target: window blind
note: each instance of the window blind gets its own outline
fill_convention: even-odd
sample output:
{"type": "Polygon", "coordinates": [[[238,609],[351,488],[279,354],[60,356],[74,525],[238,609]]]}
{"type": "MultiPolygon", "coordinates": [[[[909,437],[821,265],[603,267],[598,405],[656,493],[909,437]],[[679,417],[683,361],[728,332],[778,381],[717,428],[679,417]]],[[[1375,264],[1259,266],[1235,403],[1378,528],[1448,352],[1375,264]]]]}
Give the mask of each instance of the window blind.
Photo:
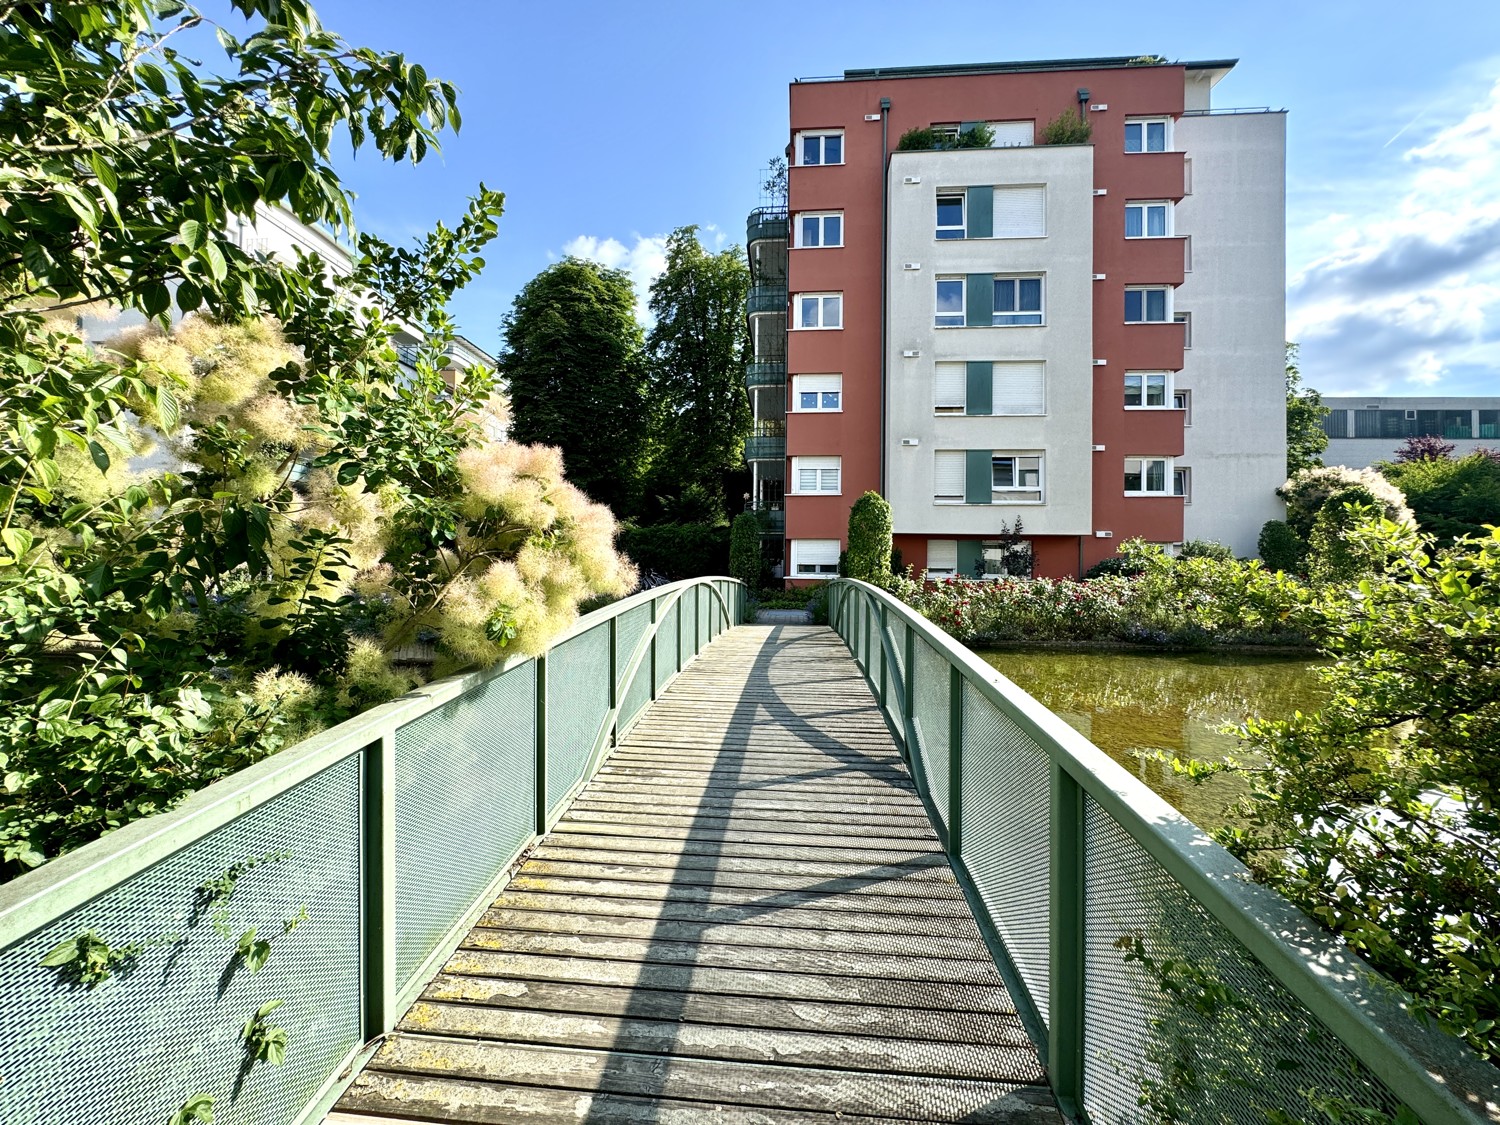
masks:
{"type": "Polygon", "coordinates": [[[837,567],[840,550],[840,540],[792,540],[792,551],[795,573],[816,572],[819,567],[837,567]]]}
{"type": "Polygon", "coordinates": [[[1034,122],[1030,121],[990,122],[993,133],[992,147],[1004,147],[1031,146],[1034,142],[1034,122]]]}
{"type": "Polygon", "coordinates": [[[1044,364],[1040,362],[1003,362],[993,364],[993,413],[997,415],[1035,415],[1044,413],[1044,364]]]}
{"type": "Polygon", "coordinates": [[[927,571],[954,572],[957,568],[957,540],[940,540],[930,539],[927,543],[927,571]]]}
{"type": "Polygon", "coordinates": [[[935,452],[934,496],[939,499],[963,500],[965,493],[966,467],[966,450],[940,450],[935,452]]]}
{"type": "Polygon", "coordinates": [[[803,391],[812,392],[837,391],[841,390],[841,374],[807,374],[795,376],[796,389],[799,393],[803,391]]]}
{"type": "Polygon", "coordinates": [[[993,237],[1037,237],[1045,234],[1045,188],[1040,185],[996,186],[993,193],[993,237]]]}
{"type": "Polygon", "coordinates": [[[940,363],[935,365],[933,390],[934,398],[934,408],[936,412],[961,412],[965,409],[966,367],[964,363],[940,363]]]}
{"type": "Polygon", "coordinates": [[[839,492],[840,457],[819,456],[817,457],[793,457],[793,467],[797,492],[839,492]]]}

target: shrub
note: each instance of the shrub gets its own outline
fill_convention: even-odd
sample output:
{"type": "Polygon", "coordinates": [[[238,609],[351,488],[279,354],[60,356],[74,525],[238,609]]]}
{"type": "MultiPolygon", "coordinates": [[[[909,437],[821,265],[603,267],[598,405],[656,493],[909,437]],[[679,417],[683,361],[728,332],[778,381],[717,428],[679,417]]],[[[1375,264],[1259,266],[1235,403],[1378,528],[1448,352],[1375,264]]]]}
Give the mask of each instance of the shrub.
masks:
{"type": "Polygon", "coordinates": [[[1070,108],[1053,119],[1042,129],[1041,144],[1052,145],[1086,144],[1091,140],[1092,126],[1076,108],[1070,108]]]}
{"type": "Polygon", "coordinates": [[[1402,490],[1421,530],[1444,544],[1467,535],[1484,535],[1486,525],[1500,525],[1500,462],[1482,450],[1458,459],[1439,457],[1413,459],[1382,467],[1391,481],[1402,490]]]}
{"type": "Polygon", "coordinates": [[[926,127],[913,128],[903,133],[897,143],[897,151],[908,151],[983,148],[991,147],[994,137],[993,128],[986,123],[975,123],[958,133],[956,138],[948,131],[940,128],[926,127]]]}
{"type": "Polygon", "coordinates": [[[1418,435],[1407,438],[1394,457],[1394,463],[1403,463],[1447,459],[1452,455],[1456,448],[1455,444],[1435,435],[1418,435]]]}
{"type": "Polygon", "coordinates": [[[892,519],[890,504],[876,492],[866,491],[851,507],[848,525],[848,546],[845,555],[843,572],[849,577],[879,585],[885,584],[890,574],[892,546],[892,519]]]}
{"type": "Polygon", "coordinates": [[[627,527],[619,535],[619,547],[641,571],[655,572],[672,580],[725,573],[730,554],[731,532],[728,525],[707,523],[668,523],[645,527],[627,527]]]}
{"type": "Polygon", "coordinates": [[[744,512],[735,518],[731,526],[729,552],[729,574],[743,582],[753,591],[760,585],[762,568],[759,520],[753,512],[744,512]]]}
{"type": "Polygon", "coordinates": [[[1228,547],[1216,541],[1192,539],[1184,542],[1181,549],[1180,558],[1207,558],[1222,561],[1234,559],[1233,551],[1228,547]]]}
{"type": "Polygon", "coordinates": [[[1286,522],[1302,540],[1309,541],[1317,513],[1330,503],[1336,507],[1349,501],[1377,504],[1382,509],[1385,517],[1399,523],[1412,524],[1413,516],[1400,489],[1374,468],[1355,469],[1342,466],[1321,466],[1300,470],[1275,491],[1287,504],[1286,522]]]}
{"type": "Polygon", "coordinates": [[[1263,525],[1258,539],[1257,548],[1259,556],[1269,569],[1290,573],[1302,573],[1307,547],[1285,521],[1272,520],[1263,525]]]}

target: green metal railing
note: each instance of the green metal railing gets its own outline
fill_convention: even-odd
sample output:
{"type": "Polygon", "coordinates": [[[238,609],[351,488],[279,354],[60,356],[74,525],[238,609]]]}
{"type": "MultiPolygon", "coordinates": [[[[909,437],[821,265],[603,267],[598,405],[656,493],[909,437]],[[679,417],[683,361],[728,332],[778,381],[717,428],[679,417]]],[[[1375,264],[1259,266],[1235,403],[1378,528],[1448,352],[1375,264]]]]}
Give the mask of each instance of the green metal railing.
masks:
{"type": "Polygon", "coordinates": [[[1256,1123],[1394,1119],[1402,1104],[1430,1125],[1500,1120],[1500,1075],[1458,1041],[1411,1017],[1396,989],[1277,894],[1252,882],[1246,868],[1081,735],[904,604],[865,583],[839,579],[831,586],[831,619],[870,681],[1022,1017],[1043,1053],[1054,1090],[1067,1115],[1097,1122],[1256,1123]]]}
{"type": "Polygon", "coordinates": [[[789,297],[786,281],[753,285],[747,294],[746,312],[750,315],[765,313],[786,313],[789,297]]]}
{"type": "Polygon", "coordinates": [[[747,219],[747,244],[763,239],[787,239],[789,231],[787,209],[779,207],[758,208],[751,212],[747,219]]]}
{"type": "Polygon", "coordinates": [[[744,453],[746,461],[763,460],[780,460],[785,457],[786,441],[785,435],[768,434],[764,435],[753,435],[744,440],[744,453]]]}
{"type": "Polygon", "coordinates": [[[652,699],[713,638],[742,619],[744,587],[732,579],[706,577],[649,590],[583,617],[538,658],[512,658],[492,670],[440,681],[354,718],[202,790],[171,812],[135,822],[0,888],[0,1120],[9,1125],[163,1125],[192,1095],[209,1094],[218,1125],[315,1122],[376,1037],[389,1030],[502,887],[521,853],[549,828],[652,699]],[[112,978],[92,989],[41,963],[50,951],[88,931],[117,951],[122,962],[112,978]],[[262,1004],[284,1001],[264,1019],[287,1033],[285,1063],[254,1062],[239,1035],[262,1004]],[[271,944],[269,958],[253,969],[237,945],[248,930],[271,944]]]}
{"type": "Polygon", "coordinates": [[[787,375],[786,363],[784,359],[773,361],[755,361],[746,366],[746,388],[773,387],[785,387],[787,375]]]}

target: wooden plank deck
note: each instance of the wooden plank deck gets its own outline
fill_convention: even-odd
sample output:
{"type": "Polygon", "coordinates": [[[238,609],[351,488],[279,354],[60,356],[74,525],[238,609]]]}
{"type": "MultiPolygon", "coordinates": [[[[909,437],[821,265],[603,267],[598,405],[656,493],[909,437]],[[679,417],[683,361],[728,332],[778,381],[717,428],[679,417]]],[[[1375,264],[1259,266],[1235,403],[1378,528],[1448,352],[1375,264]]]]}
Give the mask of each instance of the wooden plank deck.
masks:
{"type": "Polygon", "coordinates": [[[1036,1055],[992,962],[874,701],[841,640],[827,627],[744,626],[716,639],[642,718],[402,1020],[327,1118],[329,1125],[405,1122],[778,1123],[931,1121],[1061,1123],[1036,1055]]]}

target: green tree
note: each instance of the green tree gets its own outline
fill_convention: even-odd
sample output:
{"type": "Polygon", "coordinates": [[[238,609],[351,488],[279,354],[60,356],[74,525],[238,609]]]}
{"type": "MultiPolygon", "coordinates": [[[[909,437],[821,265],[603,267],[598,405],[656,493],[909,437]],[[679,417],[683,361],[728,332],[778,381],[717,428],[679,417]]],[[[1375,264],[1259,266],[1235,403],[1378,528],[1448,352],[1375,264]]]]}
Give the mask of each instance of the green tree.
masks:
{"type": "Polygon", "coordinates": [[[1460,458],[1441,456],[1423,457],[1379,465],[1380,471],[1406,494],[1407,501],[1421,529],[1443,544],[1467,535],[1484,535],[1486,526],[1500,524],[1500,460],[1481,450],[1460,458]]]}
{"type": "Polygon", "coordinates": [[[655,433],[649,490],[670,512],[710,522],[723,521],[729,508],[723,477],[743,464],[743,441],[750,431],[752,418],[744,382],[748,345],[744,313],[750,270],[738,248],[710,255],[700,243],[694,226],[674,230],[667,243],[667,268],[651,285],[650,308],[656,320],[647,340],[651,402],[655,433]]]}
{"type": "Polygon", "coordinates": [[[730,575],[742,581],[753,591],[760,586],[762,563],[760,540],[760,525],[755,513],[745,511],[735,518],[731,526],[730,555],[730,575]]]}
{"type": "Polygon", "coordinates": [[[1322,466],[1321,454],[1327,449],[1328,438],[1321,426],[1321,421],[1330,411],[1323,405],[1320,393],[1312,388],[1302,389],[1298,359],[1299,345],[1288,342],[1285,347],[1287,471],[1289,477],[1304,469],[1322,466]]]}
{"type": "Polygon", "coordinates": [[[892,518],[890,504],[878,493],[868,490],[851,507],[848,525],[848,546],[845,559],[845,574],[849,577],[880,585],[888,584],[891,571],[892,531],[892,518]]]}
{"type": "Polygon", "coordinates": [[[512,408],[511,434],[516,440],[560,447],[570,480],[595,500],[622,516],[636,513],[648,459],[649,423],[643,335],[634,315],[635,293],[627,273],[572,256],[546,268],[523,287],[503,320],[504,346],[500,361],[512,408]]]}

